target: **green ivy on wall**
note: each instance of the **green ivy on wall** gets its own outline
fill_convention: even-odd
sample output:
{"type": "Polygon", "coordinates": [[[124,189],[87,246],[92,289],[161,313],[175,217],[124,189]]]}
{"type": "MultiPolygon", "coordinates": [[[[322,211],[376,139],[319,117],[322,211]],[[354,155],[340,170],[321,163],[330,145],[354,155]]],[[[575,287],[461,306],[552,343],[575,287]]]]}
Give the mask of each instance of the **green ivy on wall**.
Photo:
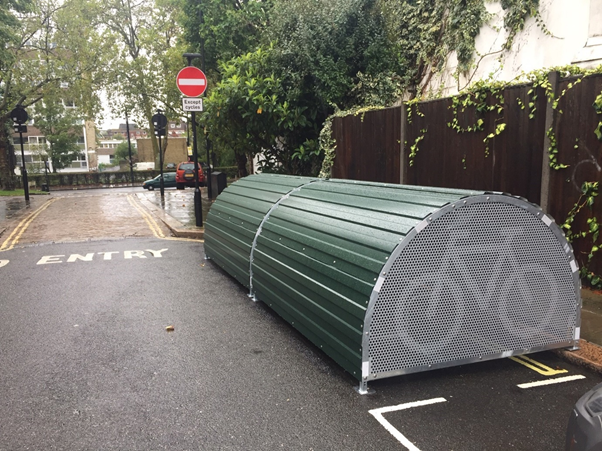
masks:
{"type": "Polygon", "coordinates": [[[592,287],[598,287],[602,286],[602,277],[592,272],[589,267],[594,256],[599,250],[600,243],[598,242],[599,234],[599,224],[596,217],[591,214],[595,199],[598,196],[599,186],[598,182],[584,182],[581,189],[581,194],[578,200],[567,216],[566,220],[561,226],[565,234],[568,241],[572,242],[576,239],[585,239],[589,237],[592,242],[592,246],[587,256],[586,262],[581,266],[580,271],[581,277],[586,279],[592,287]],[[588,229],[584,231],[575,231],[571,228],[576,217],[585,207],[588,207],[591,215],[587,220],[588,229]]]}
{"type": "Polygon", "coordinates": [[[324,158],[321,169],[318,176],[321,178],[331,178],[332,169],[336,155],[336,142],[332,135],[332,127],[334,119],[338,117],[355,116],[361,115],[362,122],[366,112],[384,109],[380,106],[366,106],[364,107],[359,107],[346,110],[340,110],[335,112],[326,119],[323,127],[320,133],[319,138],[320,151],[323,152],[324,158]]]}

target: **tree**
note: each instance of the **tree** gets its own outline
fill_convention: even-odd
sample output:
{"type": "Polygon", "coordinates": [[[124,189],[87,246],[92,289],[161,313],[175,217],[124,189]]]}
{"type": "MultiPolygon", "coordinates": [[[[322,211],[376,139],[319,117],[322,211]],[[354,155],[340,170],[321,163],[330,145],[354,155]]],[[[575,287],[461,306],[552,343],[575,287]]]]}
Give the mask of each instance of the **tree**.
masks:
{"type": "Polygon", "coordinates": [[[205,70],[210,79],[219,80],[220,76],[219,64],[256,50],[263,43],[263,36],[269,24],[269,16],[272,9],[273,0],[232,0],[228,1],[218,0],[183,0],[182,5],[183,12],[179,17],[183,30],[183,38],[188,43],[191,50],[205,55],[205,70]]]}
{"type": "MultiPolygon", "coordinates": [[[[114,153],[114,157],[117,162],[126,161],[129,165],[130,161],[130,146],[127,141],[122,141],[124,142],[119,143],[116,148],[114,153]]],[[[135,160],[135,156],[137,155],[137,149],[133,147],[131,149],[132,160],[135,160]]]]}
{"type": "Polygon", "coordinates": [[[290,173],[291,158],[285,158],[291,154],[288,143],[287,134],[296,128],[306,126],[308,122],[301,109],[289,105],[282,83],[271,71],[272,63],[270,56],[273,49],[260,50],[240,56],[222,64],[220,68],[224,78],[212,91],[206,102],[206,111],[201,117],[210,132],[210,137],[220,145],[234,149],[240,177],[247,175],[246,165],[247,159],[261,153],[265,158],[265,164],[272,170],[282,169],[290,173]]]}
{"type": "MultiPolygon", "coordinates": [[[[85,118],[93,117],[99,106],[99,101],[93,89],[103,77],[98,69],[104,67],[104,56],[111,44],[103,35],[102,30],[90,24],[85,0],[35,0],[20,2],[8,0],[8,12],[3,11],[3,18],[11,16],[15,18],[10,28],[12,37],[0,45],[3,57],[0,61],[0,183],[5,189],[14,187],[14,175],[11,162],[10,125],[9,113],[18,103],[28,108],[48,96],[69,98],[78,105],[85,118]]],[[[4,22],[0,28],[5,29],[4,22]]]]}
{"type": "Polygon", "coordinates": [[[91,12],[108,30],[116,44],[117,51],[111,63],[106,85],[112,105],[113,113],[120,115],[128,115],[136,119],[138,123],[148,125],[155,155],[158,156],[158,145],[154,132],[152,117],[158,108],[166,109],[168,117],[180,119],[180,107],[174,109],[173,105],[179,105],[179,94],[175,85],[175,78],[183,63],[182,55],[184,51],[179,39],[181,31],[175,20],[178,11],[176,2],[169,0],[156,0],[156,2],[133,2],[129,0],[93,0],[95,7],[91,12]]]}
{"type": "MultiPolygon", "coordinates": [[[[298,102],[303,103],[309,108],[317,108],[317,118],[324,118],[336,108],[346,109],[357,104],[359,74],[376,78],[382,75],[393,77],[398,72],[397,57],[384,29],[384,18],[376,0],[332,0],[328,1],[298,0],[294,2],[278,0],[273,10],[268,37],[274,44],[280,77],[288,80],[287,88],[293,90],[298,102]]],[[[384,100],[388,102],[395,100],[391,97],[384,100]]]]}
{"type": "Polygon", "coordinates": [[[394,101],[399,95],[391,81],[396,75],[397,59],[384,31],[382,16],[375,0],[334,0],[330,1],[300,0],[295,1],[275,0],[269,19],[270,26],[265,28],[264,43],[258,50],[223,62],[219,67],[222,79],[210,92],[207,102],[207,114],[203,116],[210,136],[223,146],[233,148],[241,171],[247,155],[264,155],[263,169],[308,175],[318,173],[321,159],[318,142],[319,133],[326,118],[338,108],[348,108],[365,98],[377,98],[379,105],[394,101]]]}
{"type": "Polygon", "coordinates": [[[46,139],[46,146],[45,150],[49,159],[52,163],[53,172],[67,167],[82,152],[77,143],[78,139],[81,134],[81,126],[77,125],[79,115],[73,109],[65,107],[62,100],[46,96],[44,101],[36,104],[33,116],[36,127],[43,133],[46,139]]]}

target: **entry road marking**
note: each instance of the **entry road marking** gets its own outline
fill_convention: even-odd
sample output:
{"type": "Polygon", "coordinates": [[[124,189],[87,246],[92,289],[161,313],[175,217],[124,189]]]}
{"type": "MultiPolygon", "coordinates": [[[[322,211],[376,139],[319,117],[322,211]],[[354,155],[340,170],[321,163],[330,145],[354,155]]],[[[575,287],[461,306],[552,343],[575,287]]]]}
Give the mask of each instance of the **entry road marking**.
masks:
{"type": "MultiPolygon", "coordinates": [[[[157,250],[148,249],[144,250],[129,250],[123,251],[123,258],[131,260],[135,257],[142,259],[146,259],[145,251],[149,253],[155,258],[162,258],[164,252],[168,251],[168,248],[157,250]]],[[[73,263],[80,261],[92,262],[94,259],[95,253],[88,253],[85,255],[75,254],[71,254],[66,261],[68,263],[73,263]]],[[[41,257],[37,264],[38,265],[52,264],[65,262],[61,259],[66,255],[49,255],[41,257]]],[[[113,260],[112,255],[121,253],[117,251],[112,251],[110,252],[98,252],[97,255],[103,255],[103,261],[113,260]]],[[[4,260],[0,260],[1,263],[4,260]]]]}
{"type": "Polygon", "coordinates": [[[44,210],[51,204],[60,198],[53,198],[49,200],[23,220],[21,221],[9,236],[5,242],[0,246],[0,251],[10,250],[14,248],[25,231],[34,219],[44,210]]]}
{"type": "Polygon", "coordinates": [[[543,386],[561,383],[567,382],[575,380],[585,379],[585,376],[579,375],[572,376],[567,376],[558,378],[526,383],[516,385],[520,388],[525,389],[534,387],[543,386]]]}
{"type": "Polygon", "coordinates": [[[377,421],[401,443],[405,447],[410,451],[421,451],[390,423],[383,417],[383,413],[391,412],[429,405],[439,403],[446,402],[446,398],[434,398],[434,399],[419,401],[393,406],[386,407],[370,410],[369,413],[374,416],[377,421]]]}
{"type": "Polygon", "coordinates": [[[555,370],[535,360],[525,356],[521,355],[522,356],[514,356],[509,358],[514,361],[529,368],[534,371],[545,376],[551,376],[569,372],[565,369],[555,370]]]}

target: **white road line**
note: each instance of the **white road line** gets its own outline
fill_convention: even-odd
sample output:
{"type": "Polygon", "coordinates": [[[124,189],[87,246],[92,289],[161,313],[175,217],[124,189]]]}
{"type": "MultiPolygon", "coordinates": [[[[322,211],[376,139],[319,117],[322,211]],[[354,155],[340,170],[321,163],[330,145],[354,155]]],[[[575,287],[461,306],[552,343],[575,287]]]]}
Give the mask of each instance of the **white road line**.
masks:
{"type": "Polygon", "coordinates": [[[383,413],[391,412],[429,405],[443,402],[447,402],[445,398],[434,398],[434,399],[419,401],[393,406],[386,407],[370,410],[369,413],[373,415],[378,422],[390,433],[404,446],[410,451],[421,451],[382,416],[383,413]]]}
{"type": "Polygon", "coordinates": [[[569,376],[539,381],[521,384],[516,385],[520,388],[525,389],[534,387],[543,386],[554,384],[567,382],[581,379],[585,379],[585,376],[579,375],[575,375],[573,376],[569,376]]]}

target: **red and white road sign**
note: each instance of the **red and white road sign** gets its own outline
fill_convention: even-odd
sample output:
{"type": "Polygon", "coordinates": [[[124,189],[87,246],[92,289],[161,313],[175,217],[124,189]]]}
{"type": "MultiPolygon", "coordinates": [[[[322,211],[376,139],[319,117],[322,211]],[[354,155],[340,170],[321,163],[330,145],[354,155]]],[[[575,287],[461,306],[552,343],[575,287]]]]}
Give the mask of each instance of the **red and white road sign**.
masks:
{"type": "Polygon", "coordinates": [[[205,74],[199,69],[193,66],[189,66],[181,69],[176,78],[176,83],[178,88],[183,95],[189,97],[197,97],[203,94],[206,89],[207,81],[205,74]]]}

